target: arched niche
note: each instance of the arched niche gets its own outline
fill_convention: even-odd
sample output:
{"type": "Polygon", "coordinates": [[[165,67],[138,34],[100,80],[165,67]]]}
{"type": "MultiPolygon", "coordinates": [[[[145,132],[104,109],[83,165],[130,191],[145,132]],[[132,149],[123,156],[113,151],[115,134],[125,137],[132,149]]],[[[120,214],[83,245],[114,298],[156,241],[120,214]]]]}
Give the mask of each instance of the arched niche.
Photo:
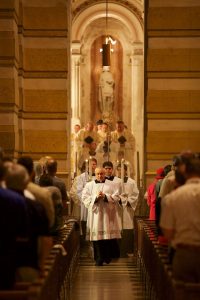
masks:
{"type": "MultiPolygon", "coordinates": [[[[87,1],[88,3],[92,2],[94,5],[86,5],[81,7],[74,16],[72,24],[72,86],[72,95],[71,99],[72,107],[72,120],[79,120],[82,125],[92,118],[92,120],[98,119],[99,114],[97,102],[97,91],[96,87],[100,70],[100,64],[97,58],[93,58],[98,52],[98,42],[107,34],[111,35],[118,41],[121,46],[121,64],[120,69],[121,77],[118,83],[121,88],[119,98],[117,101],[116,118],[122,118],[128,127],[136,137],[136,149],[140,154],[139,162],[134,162],[140,166],[140,171],[141,177],[143,168],[144,134],[144,74],[143,65],[144,61],[143,48],[144,35],[143,28],[143,23],[141,19],[142,13],[142,7],[135,9],[131,6],[120,5],[119,1],[109,3],[108,16],[108,25],[106,31],[105,6],[105,2],[98,3],[95,1],[87,1]]],[[[124,3],[129,1],[121,1],[124,3]]]]}

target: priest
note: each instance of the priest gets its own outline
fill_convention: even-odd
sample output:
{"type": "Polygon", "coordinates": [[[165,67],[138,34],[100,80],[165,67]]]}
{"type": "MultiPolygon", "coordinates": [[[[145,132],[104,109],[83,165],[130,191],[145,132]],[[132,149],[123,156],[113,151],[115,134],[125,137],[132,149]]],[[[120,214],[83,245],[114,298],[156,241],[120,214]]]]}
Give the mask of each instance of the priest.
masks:
{"type": "Polygon", "coordinates": [[[104,262],[108,264],[111,262],[112,258],[117,258],[120,256],[118,243],[117,240],[121,238],[119,220],[117,216],[117,209],[120,200],[118,188],[114,185],[110,181],[105,179],[105,168],[96,168],[95,173],[96,177],[95,181],[88,182],[85,187],[82,193],[82,201],[88,210],[87,228],[86,237],[89,240],[93,242],[94,254],[95,266],[102,266],[104,262]]]}

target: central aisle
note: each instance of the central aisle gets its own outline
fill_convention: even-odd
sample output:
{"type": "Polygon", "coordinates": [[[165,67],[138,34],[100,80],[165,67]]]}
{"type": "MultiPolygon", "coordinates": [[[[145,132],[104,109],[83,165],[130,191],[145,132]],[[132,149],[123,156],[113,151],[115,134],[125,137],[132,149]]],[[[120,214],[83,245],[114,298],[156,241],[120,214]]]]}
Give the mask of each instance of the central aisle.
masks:
{"type": "Polygon", "coordinates": [[[139,270],[137,269],[133,258],[121,258],[115,261],[112,261],[111,264],[98,267],[94,266],[94,262],[90,258],[86,257],[81,257],[79,271],[76,278],[73,286],[70,300],[130,300],[140,300],[144,299],[144,288],[141,283],[139,270]]]}

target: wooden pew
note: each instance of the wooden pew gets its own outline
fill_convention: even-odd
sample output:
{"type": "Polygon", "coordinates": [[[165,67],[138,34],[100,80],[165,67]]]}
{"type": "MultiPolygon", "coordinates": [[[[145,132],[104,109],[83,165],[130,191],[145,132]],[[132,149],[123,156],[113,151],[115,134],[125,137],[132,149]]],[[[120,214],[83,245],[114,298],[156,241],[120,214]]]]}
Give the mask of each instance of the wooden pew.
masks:
{"type": "Polygon", "coordinates": [[[142,278],[145,286],[145,292],[148,299],[156,299],[161,300],[165,299],[174,300],[195,300],[200,299],[200,283],[190,283],[178,281],[174,280],[172,276],[172,269],[168,257],[168,247],[159,244],[157,240],[157,232],[154,221],[151,221],[142,217],[137,217],[135,220],[135,228],[136,232],[135,237],[135,255],[142,274],[142,278]]]}
{"type": "Polygon", "coordinates": [[[53,300],[60,299],[60,295],[64,295],[64,300],[69,298],[70,289],[74,275],[77,272],[80,248],[79,241],[79,236],[80,234],[78,226],[74,220],[68,220],[54,241],[55,244],[50,253],[46,261],[45,266],[45,271],[43,277],[38,278],[34,282],[30,283],[22,282],[16,284],[13,290],[0,290],[0,300],[53,300]]]}

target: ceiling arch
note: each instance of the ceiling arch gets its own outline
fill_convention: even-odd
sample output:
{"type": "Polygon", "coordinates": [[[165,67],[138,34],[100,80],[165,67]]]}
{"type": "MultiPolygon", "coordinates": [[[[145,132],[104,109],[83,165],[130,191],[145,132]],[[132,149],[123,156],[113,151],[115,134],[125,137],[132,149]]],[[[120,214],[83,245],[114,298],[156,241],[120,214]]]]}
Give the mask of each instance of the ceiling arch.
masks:
{"type": "MultiPolygon", "coordinates": [[[[109,2],[108,13],[108,25],[109,23],[108,31],[114,31],[113,25],[116,25],[115,32],[117,32],[116,28],[123,28],[123,32],[129,33],[129,39],[132,43],[137,42],[143,42],[143,23],[141,19],[142,11],[139,16],[139,10],[135,8],[135,11],[137,11],[137,14],[129,7],[121,4],[121,2],[129,2],[127,1],[114,1],[118,3],[111,2],[113,3],[109,2]]],[[[93,1],[93,5],[88,5],[81,9],[77,10],[78,11],[76,15],[74,15],[72,26],[72,41],[82,41],[85,34],[91,26],[95,25],[97,31],[101,32],[101,35],[105,34],[105,2],[98,3],[95,1],[93,1]]],[[[107,33],[111,34],[110,32],[107,33]]]]}

